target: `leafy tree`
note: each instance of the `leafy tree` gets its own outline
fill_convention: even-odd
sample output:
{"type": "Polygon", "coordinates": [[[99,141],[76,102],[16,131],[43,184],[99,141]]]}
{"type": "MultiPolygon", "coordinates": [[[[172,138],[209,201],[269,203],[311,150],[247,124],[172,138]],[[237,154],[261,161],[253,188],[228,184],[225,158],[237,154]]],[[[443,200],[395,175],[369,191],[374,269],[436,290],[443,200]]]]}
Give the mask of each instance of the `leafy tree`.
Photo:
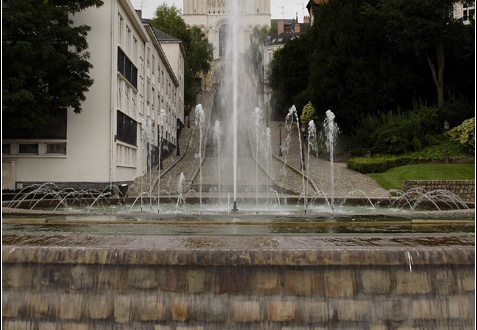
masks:
{"type": "Polygon", "coordinates": [[[194,78],[201,74],[207,74],[210,70],[210,63],[213,59],[213,48],[203,31],[198,27],[188,27],[181,16],[180,10],[174,4],[170,7],[166,4],[162,4],[155,10],[155,16],[151,21],[152,26],[164,32],[181,40],[183,44],[186,54],[184,66],[185,72],[184,100],[186,109],[192,109],[196,102],[196,92],[194,88],[194,78]]]}
{"type": "Polygon", "coordinates": [[[312,120],[314,120],[315,124],[318,122],[318,115],[314,107],[311,102],[308,102],[303,109],[300,118],[302,125],[308,125],[308,123],[312,120]]]}
{"type": "Polygon", "coordinates": [[[283,119],[286,115],[291,105],[295,105],[297,109],[302,109],[308,100],[306,97],[296,98],[300,93],[307,89],[310,64],[310,56],[313,50],[310,46],[311,41],[308,35],[304,34],[298,38],[287,42],[284,47],[276,51],[273,59],[270,65],[270,74],[269,78],[270,84],[273,90],[272,95],[272,100],[273,116],[278,119],[283,119]],[[295,102],[300,99],[300,103],[295,102]]]}
{"type": "Polygon", "coordinates": [[[413,98],[419,96],[422,91],[423,80],[417,67],[417,61],[406,53],[398,53],[396,49],[387,42],[385,33],[382,28],[383,22],[380,16],[369,17],[362,12],[364,4],[374,0],[362,1],[333,0],[315,7],[315,23],[309,31],[313,50],[310,62],[310,75],[307,95],[313,104],[319,105],[318,112],[331,109],[335,114],[341,128],[346,132],[352,132],[357,118],[362,115],[399,107],[408,108],[412,103],[413,98]]]}
{"type": "Polygon", "coordinates": [[[255,27],[250,37],[250,46],[248,50],[245,55],[247,60],[248,65],[247,68],[249,69],[248,73],[253,79],[256,83],[258,88],[263,88],[265,84],[264,69],[263,65],[264,53],[264,47],[270,31],[266,28],[261,28],[255,27]]]}
{"type": "Polygon", "coordinates": [[[183,42],[185,48],[188,49],[191,41],[191,36],[188,30],[187,26],[185,22],[181,16],[180,10],[174,5],[170,7],[165,3],[156,8],[155,15],[151,21],[151,25],[164,32],[179,39],[183,42]]]}
{"type": "Polygon", "coordinates": [[[85,94],[94,81],[88,74],[92,66],[89,60],[87,37],[90,27],[86,25],[74,26],[70,16],[92,6],[100,7],[104,2],[100,0],[6,0],[2,2],[3,11],[2,16],[2,114],[4,125],[18,136],[28,137],[40,125],[54,125],[58,112],[70,107],[78,114],[82,111],[81,104],[85,99],[85,94]]]}
{"type": "Polygon", "coordinates": [[[452,129],[446,133],[452,140],[457,142],[465,147],[469,152],[474,151],[475,153],[475,117],[467,119],[462,122],[462,124],[452,129]]]}
{"type": "Polygon", "coordinates": [[[474,26],[465,27],[461,20],[453,18],[453,6],[456,0],[401,0],[393,1],[381,0],[374,6],[368,6],[367,11],[370,16],[378,15],[386,20],[386,24],[382,26],[386,31],[389,40],[400,49],[413,51],[417,55],[423,55],[426,59],[429,68],[431,72],[437,95],[437,103],[440,108],[444,105],[445,97],[445,71],[447,47],[451,45],[454,40],[469,34],[466,30],[474,30],[474,26]]]}

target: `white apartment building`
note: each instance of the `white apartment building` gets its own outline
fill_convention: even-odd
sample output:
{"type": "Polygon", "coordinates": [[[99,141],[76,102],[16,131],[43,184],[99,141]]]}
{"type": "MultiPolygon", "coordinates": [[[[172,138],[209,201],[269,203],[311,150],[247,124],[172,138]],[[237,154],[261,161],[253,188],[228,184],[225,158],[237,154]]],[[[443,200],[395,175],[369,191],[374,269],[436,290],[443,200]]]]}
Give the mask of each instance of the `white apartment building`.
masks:
{"type": "Polygon", "coordinates": [[[455,4],[454,2],[454,13],[453,11],[454,18],[458,19],[462,19],[463,23],[466,24],[470,24],[471,20],[475,20],[475,2],[465,3],[460,2],[456,2],[455,4]]]}
{"type": "Polygon", "coordinates": [[[157,33],[147,22],[143,22],[128,0],[106,0],[100,8],[92,7],[71,17],[75,24],[85,24],[91,27],[88,37],[90,61],[94,67],[89,72],[94,81],[86,95],[81,114],[74,114],[70,108],[67,112],[65,137],[58,139],[18,139],[2,140],[2,189],[20,189],[28,185],[50,182],[65,186],[104,188],[112,184],[130,183],[136,178],[144,174],[158,159],[160,141],[170,151],[176,146],[178,125],[184,121],[184,69],[184,50],[179,39],[171,40],[163,47],[157,33]]]}

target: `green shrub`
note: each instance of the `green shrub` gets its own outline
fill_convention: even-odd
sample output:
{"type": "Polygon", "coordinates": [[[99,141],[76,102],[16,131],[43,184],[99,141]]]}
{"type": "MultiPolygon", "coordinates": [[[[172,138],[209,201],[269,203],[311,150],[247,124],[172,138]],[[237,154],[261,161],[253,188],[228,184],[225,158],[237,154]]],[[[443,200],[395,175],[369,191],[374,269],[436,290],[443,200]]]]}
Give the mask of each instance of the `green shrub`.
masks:
{"type": "Polygon", "coordinates": [[[316,126],[317,123],[318,125],[318,116],[315,109],[310,101],[303,107],[300,118],[302,125],[308,125],[311,120],[314,120],[316,126]]]}
{"type": "Polygon", "coordinates": [[[355,130],[354,145],[349,146],[352,148],[366,148],[370,150],[375,154],[384,154],[401,155],[409,152],[418,151],[432,144],[436,134],[442,134],[442,124],[439,118],[439,109],[434,107],[428,107],[422,104],[415,103],[413,111],[405,111],[397,110],[368,115],[360,119],[355,130]]]}
{"type": "Polygon", "coordinates": [[[470,152],[475,151],[475,117],[468,119],[463,121],[463,123],[447,132],[447,133],[451,140],[459,143],[470,152]]]}
{"type": "Polygon", "coordinates": [[[366,158],[360,157],[352,158],[348,159],[347,164],[348,168],[352,169],[361,173],[378,173],[383,172],[391,168],[395,167],[409,164],[413,162],[413,160],[411,157],[403,156],[391,156],[387,157],[383,156],[382,157],[366,158]]]}

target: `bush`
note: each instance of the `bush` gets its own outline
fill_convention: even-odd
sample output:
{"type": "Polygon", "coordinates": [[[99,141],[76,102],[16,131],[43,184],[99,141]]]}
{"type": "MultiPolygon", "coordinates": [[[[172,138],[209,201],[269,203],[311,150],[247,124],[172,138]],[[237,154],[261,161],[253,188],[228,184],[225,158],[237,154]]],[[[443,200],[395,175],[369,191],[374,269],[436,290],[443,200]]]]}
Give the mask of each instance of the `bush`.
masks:
{"type": "Polygon", "coordinates": [[[450,138],[452,140],[459,143],[469,152],[475,151],[475,117],[466,120],[460,125],[452,129],[446,133],[450,138]]]}
{"type": "Polygon", "coordinates": [[[308,125],[311,120],[314,120],[316,126],[317,123],[318,125],[318,117],[315,109],[311,102],[310,101],[303,107],[302,112],[300,118],[302,125],[308,125]]]}
{"type": "Polygon", "coordinates": [[[403,111],[399,110],[367,115],[361,119],[355,129],[354,142],[353,148],[366,148],[370,150],[375,154],[384,154],[401,155],[409,152],[418,151],[432,144],[435,139],[434,136],[438,134],[442,134],[442,124],[439,118],[439,109],[416,103],[413,111],[403,111]]]}
{"type": "Polygon", "coordinates": [[[406,165],[412,163],[413,161],[412,157],[402,156],[399,157],[395,156],[386,157],[382,156],[384,157],[366,158],[360,157],[348,159],[347,164],[348,168],[352,169],[361,173],[378,173],[383,172],[389,169],[394,167],[406,165]]]}

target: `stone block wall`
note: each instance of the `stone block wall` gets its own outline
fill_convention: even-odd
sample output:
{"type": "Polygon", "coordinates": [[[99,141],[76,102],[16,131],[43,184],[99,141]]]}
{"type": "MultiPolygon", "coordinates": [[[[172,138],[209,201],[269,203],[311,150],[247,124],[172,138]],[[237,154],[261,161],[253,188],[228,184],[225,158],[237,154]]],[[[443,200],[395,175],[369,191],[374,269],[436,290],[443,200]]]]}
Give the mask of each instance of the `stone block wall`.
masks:
{"type": "Polygon", "coordinates": [[[403,190],[407,192],[412,189],[421,189],[427,192],[431,191],[444,190],[449,191],[461,198],[464,202],[468,202],[475,203],[475,180],[403,180],[403,190]]]}
{"type": "Polygon", "coordinates": [[[475,329],[475,247],[441,246],[437,247],[377,248],[359,246],[335,249],[324,246],[316,250],[232,249],[167,250],[146,248],[139,250],[122,247],[97,248],[75,247],[14,246],[8,245],[3,247],[2,294],[2,321],[3,329],[177,329],[462,329],[475,329]]]}
{"type": "Polygon", "coordinates": [[[3,329],[31,328],[54,329],[53,323],[72,329],[104,328],[169,329],[231,329],[244,328],[277,329],[295,328],[384,329],[390,324],[402,329],[425,328],[473,329],[475,313],[474,298],[474,271],[470,267],[458,270],[448,267],[417,267],[413,270],[401,267],[379,268],[343,267],[301,267],[297,268],[281,267],[215,267],[209,268],[136,266],[132,267],[69,265],[4,265],[3,294],[3,329]]]}

